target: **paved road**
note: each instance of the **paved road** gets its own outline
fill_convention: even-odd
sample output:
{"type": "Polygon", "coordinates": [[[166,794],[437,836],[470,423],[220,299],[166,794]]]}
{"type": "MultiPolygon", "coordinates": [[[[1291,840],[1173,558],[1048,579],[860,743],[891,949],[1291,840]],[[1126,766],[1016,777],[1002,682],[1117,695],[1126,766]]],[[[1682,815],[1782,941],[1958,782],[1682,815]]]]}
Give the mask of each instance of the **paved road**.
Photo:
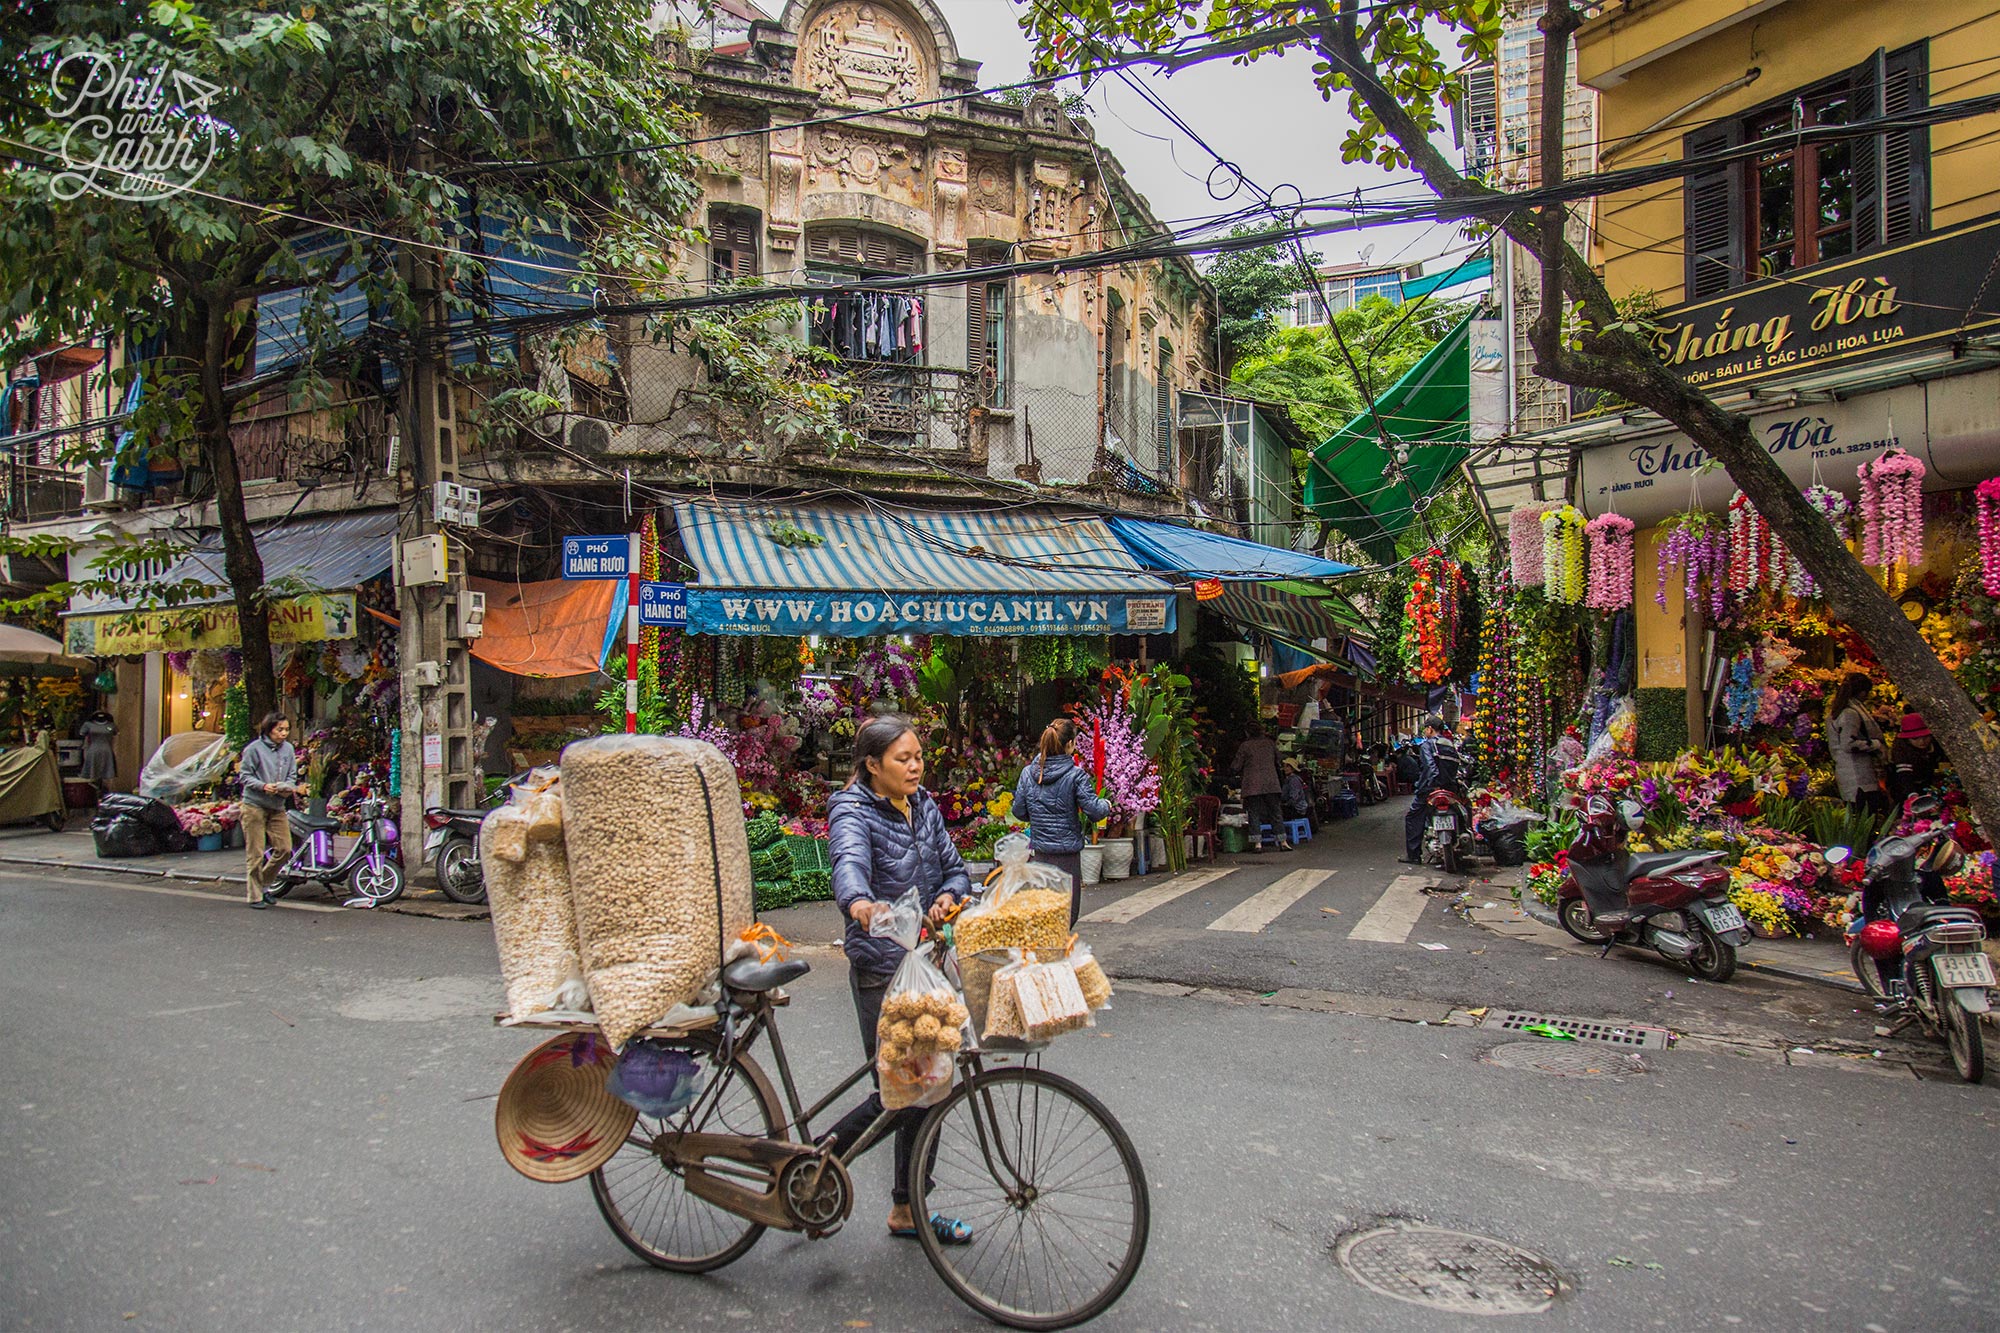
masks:
{"type": "MultiPolygon", "coordinates": [[[[583,1185],[535,1186],[506,1169],[491,1140],[491,1096],[533,1037],[489,1026],[499,987],[484,924],[291,909],[255,914],[225,900],[76,878],[0,875],[0,1075],[12,1098],[0,1130],[0,1304],[13,1328],[227,1330],[740,1328],[934,1330],[984,1328],[950,1297],[913,1247],[878,1230],[887,1155],[860,1164],[864,1209],[842,1235],[816,1244],[774,1235],[721,1275],[687,1280],[640,1266],[600,1224],[583,1185]]],[[[1569,1289],[1536,1324],[1553,1328],[1988,1329],[2000,1324],[1994,1205],[1964,1184],[2000,1144],[2000,1093],[1914,1078],[1906,1068],[1831,1058],[1804,1066],[1712,1045],[1649,1056],[1644,1075],[1576,1082],[1487,1062],[1503,1033],[1275,1007],[1235,994],[1129,986],[1096,1030],[1061,1042],[1048,1062],[1095,1088],[1127,1124],[1149,1167],[1154,1239],[1138,1283],[1098,1327],[1117,1330],[1490,1329],[1362,1290],[1329,1257],[1337,1236],[1379,1217],[1412,1217],[1521,1244],[1554,1264],[1569,1289]]],[[[855,1043],[838,956],[819,951],[785,1023],[806,1084],[823,1087],[852,1063],[855,1043]]]]}

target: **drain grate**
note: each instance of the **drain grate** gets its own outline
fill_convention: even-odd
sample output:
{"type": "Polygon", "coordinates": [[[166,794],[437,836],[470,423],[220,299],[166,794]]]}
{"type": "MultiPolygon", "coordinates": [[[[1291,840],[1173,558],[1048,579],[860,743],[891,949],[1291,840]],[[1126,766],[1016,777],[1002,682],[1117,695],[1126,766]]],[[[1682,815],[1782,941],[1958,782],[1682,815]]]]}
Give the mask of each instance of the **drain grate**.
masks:
{"type": "Polygon", "coordinates": [[[1509,1011],[1498,1018],[1497,1026],[1503,1030],[1518,1031],[1531,1026],[1547,1024],[1572,1034],[1579,1040],[1632,1049],[1664,1050],[1668,1047],[1670,1033],[1663,1028],[1509,1011]]]}
{"type": "Polygon", "coordinates": [[[1580,1044],[1538,1041],[1508,1043],[1490,1050],[1485,1057],[1488,1062],[1508,1068],[1527,1069],[1573,1078],[1619,1078],[1649,1072],[1642,1058],[1627,1052],[1580,1044]]]}
{"type": "Polygon", "coordinates": [[[1399,1222],[1355,1233],[1335,1245],[1336,1262],[1361,1286],[1395,1299],[1453,1313],[1490,1315],[1538,1313],[1549,1308],[1564,1285],[1552,1265],[1528,1252],[1488,1237],[1399,1222]]]}

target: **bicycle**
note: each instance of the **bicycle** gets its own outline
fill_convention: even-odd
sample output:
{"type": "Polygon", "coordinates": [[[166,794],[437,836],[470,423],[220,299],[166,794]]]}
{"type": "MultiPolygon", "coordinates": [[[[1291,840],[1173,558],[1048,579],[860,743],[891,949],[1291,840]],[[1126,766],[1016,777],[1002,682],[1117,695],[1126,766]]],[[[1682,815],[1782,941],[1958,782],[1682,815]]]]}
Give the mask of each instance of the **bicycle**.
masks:
{"type": "MultiPolygon", "coordinates": [[[[1032,1063],[1046,1043],[1019,1045],[1020,1064],[987,1065],[993,1048],[960,1051],[953,1091],[924,1116],[911,1157],[910,1205],[923,1251],[948,1288],[990,1321],[1013,1328],[1051,1330],[1083,1323],[1111,1307],[1133,1279],[1143,1257],[1151,1221],[1143,1170],[1129,1138],[1110,1112],[1085,1089],[1032,1063]],[[946,1243],[925,1221],[935,1212],[960,1219],[973,1229],[969,1243],[946,1243]]],[[[810,1124],[872,1072],[867,1061],[810,1108],[803,1107],[775,1020],[788,998],[772,992],[811,970],[805,960],[743,960],[723,969],[716,1028],[659,1038],[699,1061],[709,1077],[689,1107],[667,1120],[641,1115],[616,1155],[589,1176],[593,1197],[607,1224],[627,1248],[653,1266],[682,1273],[712,1272],[745,1255],[769,1227],[822,1238],[836,1233],[853,1211],[854,1193],[848,1165],[883,1136],[897,1112],[886,1110],[845,1154],[814,1143],[810,1124]],[[750,1050],[767,1035],[784,1092],[784,1103],[750,1050]]],[[[941,963],[947,946],[935,937],[930,944],[941,963]]]]}
{"type": "Polygon", "coordinates": [[[317,883],[336,896],[343,885],[350,892],[349,905],[373,906],[395,900],[405,889],[404,873],[394,851],[398,836],[395,824],[387,816],[387,800],[373,795],[363,798],[354,809],[360,823],[360,837],[344,857],[336,858],[331,836],[342,828],[339,820],[292,811],[287,814],[295,844],[292,852],[273,873],[265,892],[272,898],[283,898],[298,886],[317,883]]]}

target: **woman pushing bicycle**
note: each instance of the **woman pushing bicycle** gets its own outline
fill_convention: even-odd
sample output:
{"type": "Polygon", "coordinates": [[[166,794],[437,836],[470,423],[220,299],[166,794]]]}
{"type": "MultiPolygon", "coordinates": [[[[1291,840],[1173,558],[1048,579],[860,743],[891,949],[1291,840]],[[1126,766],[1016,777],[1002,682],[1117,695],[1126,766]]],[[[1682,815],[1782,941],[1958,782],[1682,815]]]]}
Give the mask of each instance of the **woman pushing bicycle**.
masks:
{"type": "MultiPolygon", "coordinates": [[[[910,721],[889,715],[871,720],[855,736],[855,766],[850,782],[828,800],[833,894],[847,921],[843,947],[850,965],[850,987],[868,1060],[874,1063],[882,1004],[890,981],[906,951],[895,940],[868,932],[874,915],[914,888],[934,925],[970,894],[969,876],[933,798],[920,784],[925,770],[920,741],[910,721]]],[[[915,1238],[918,1226],[911,1212],[908,1189],[910,1153],[927,1110],[913,1106],[894,1115],[895,1171],[888,1227],[893,1236],[915,1238]]],[[[843,1117],[822,1140],[844,1154],[884,1111],[879,1090],[843,1117]]],[[[973,1233],[963,1222],[934,1213],[927,1221],[940,1243],[968,1244],[973,1233]]]]}

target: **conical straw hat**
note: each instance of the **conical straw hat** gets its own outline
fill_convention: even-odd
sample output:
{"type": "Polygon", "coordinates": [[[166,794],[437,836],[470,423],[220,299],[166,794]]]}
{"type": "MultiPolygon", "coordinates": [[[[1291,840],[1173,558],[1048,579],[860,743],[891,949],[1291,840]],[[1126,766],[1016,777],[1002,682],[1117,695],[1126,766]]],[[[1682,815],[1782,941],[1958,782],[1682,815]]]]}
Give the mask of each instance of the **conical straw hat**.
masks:
{"type": "Polygon", "coordinates": [[[500,1149],[511,1166],[531,1180],[558,1184],[582,1178],[609,1161],[623,1144],[637,1117],[636,1109],[606,1092],[605,1082],[617,1058],[607,1042],[595,1032],[570,1032],[553,1038],[525,1056],[508,1075],[496,1103],[495,1124],[500,1149]]]}

